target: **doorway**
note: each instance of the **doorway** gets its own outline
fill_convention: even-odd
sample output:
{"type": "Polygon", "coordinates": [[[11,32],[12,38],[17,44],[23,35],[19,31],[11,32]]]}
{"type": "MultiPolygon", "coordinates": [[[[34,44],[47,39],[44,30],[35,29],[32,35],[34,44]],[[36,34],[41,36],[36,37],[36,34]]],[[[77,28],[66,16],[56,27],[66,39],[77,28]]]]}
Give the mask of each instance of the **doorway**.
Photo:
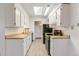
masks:
{"type": "Polygon", "coordinates": [[[35,21],[34,23],[34,27],[35,39],[42,39],[42,22],[40,21],[35,21]]]}

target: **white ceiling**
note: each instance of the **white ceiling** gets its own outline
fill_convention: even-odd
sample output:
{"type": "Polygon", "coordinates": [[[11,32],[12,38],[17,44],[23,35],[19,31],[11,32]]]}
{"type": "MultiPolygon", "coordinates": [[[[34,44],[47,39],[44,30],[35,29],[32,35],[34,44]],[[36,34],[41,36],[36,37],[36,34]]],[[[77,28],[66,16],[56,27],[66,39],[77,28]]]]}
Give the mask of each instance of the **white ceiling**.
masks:
{"type": "MultiPolygon", "coordinates": [[[[21,4],[26,11],[29,15],[30,16],[36,16],[34,13],[33,7],[38,7],[36,6],[41,7],[47,7],[49,5],[51,7],[48,13],[49,14],[52,9],[57,5],[59,4],[55,3],[21,3],[21,4]]],[[[43,12],[45,12],[45,9],[43,9],[43,12]]],[[[41,16],[43,16],[42,14],[41,16]]]]}

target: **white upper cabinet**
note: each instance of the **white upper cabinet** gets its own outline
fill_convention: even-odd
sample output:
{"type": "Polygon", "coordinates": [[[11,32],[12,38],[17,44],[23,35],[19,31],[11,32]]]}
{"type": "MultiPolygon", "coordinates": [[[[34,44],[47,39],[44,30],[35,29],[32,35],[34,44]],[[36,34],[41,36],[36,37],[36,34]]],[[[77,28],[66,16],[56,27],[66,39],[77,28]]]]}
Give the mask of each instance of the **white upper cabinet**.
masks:
{"type": "Polygon", "coordinates": [[[59,5],[57,8],[56,7],[54,11],[52,10],[48,17],[49,17],[49,21],[50,27],[55,26],[60,26],[60,19],[61,11],[61,7],[59,5]]]}
{"type": "Polygon", "coordinates": [[[49,24],[52,24],[53,22],[53,18],[54,18],[52,14],[50,17],[49,15],[49,24]]]}
{"type": "Polygon", "coordinates": [[[21,13],[21,26],[28,28],[29,26],[29,16],[27,14],[21,13]]]}
{"type": "Polygon", "coordinates": [[[23,13],[21,13],[21,26],[24,26],[24,23],[25,17],[23,13]]]}
{"type": "Polygon", "coordinates": [[[62,4],[59,6],[56,7],[58,8],[54,8],[49,15],[49,24],[51,24],[57,26],[61,26],[68,27],[70,24],[70,18],[68,17],[70,17],[69,13],[70,15],[69,10],[69,4],[62,4]]]}
{"type": "Polygon", "coordinates": [[[20,17],[21,19],[21,13],[19,9],[17,7],[15,10],[15,17],[16,15],[15,20],[15,25],[17,26],[21,26],[21,22],[20,24],[21,20],[20,17]]]}
{"type": "Polygon", "coordinates": [[[56,15],[57,21],[56,19],[57,26],[61,26],[60,25],[61,18],[60,20],[61,16],[61,8],[58,8],[56,14],[57,12],[57,17],[56,15]]]}
{"type": "Polygon", "coordinates": [[[5,23],[6,27],[24,27],[28,26],[29,27],[28,23],[29,25],[29,17],[25,10],[22,8],[23,7],[17,4],[11,3],[13,4],[7,4],[5,9],[6,13],[5,18],[6,18],[5,23]]]}
{"type": "Polygon", "coordinates": [[[5,20],[6,18],[5,23],[6,27],[13,27],[20,26],[20,11],[16,6],[15,8],[15,4],[7,4],[5,9],[6,13],[5,20]]]}
{"type": "Polygon", "coordinates": [[[29,28],[29,18],[27,14],[25,17],[25,24],[26,28],[29,28]]]}

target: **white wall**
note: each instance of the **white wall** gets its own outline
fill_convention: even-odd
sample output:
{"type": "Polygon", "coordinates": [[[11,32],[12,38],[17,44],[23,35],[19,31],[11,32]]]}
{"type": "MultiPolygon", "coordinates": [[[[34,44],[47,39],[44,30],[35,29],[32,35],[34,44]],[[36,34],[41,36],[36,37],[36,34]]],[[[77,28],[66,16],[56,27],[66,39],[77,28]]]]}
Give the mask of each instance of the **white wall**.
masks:
{"type": "MultiPolygon", "coordinates": [[[[48,21],[47,18],[44,18],[44,17],[30,17],[30,28],[32,28],[33,33],[37,33],[37,37],[39,35],[39,37],[42,37],[42,34],[44,32],[40,31],[40,29],[36,31],[35,31],[34,21],[42,21],[43,24],[48,24],[48,21]],[[39,34],[38,31],[42,32],[39,34]]],[[[34,38],[33,39],[35,39],[35,37],[36,35],[35,34],[33,34],[34,35],[34,38]]],[[[41,29],[42,30],[42,29],[41,29]]]]}
{"type": "Polygon", "coordinates": [[[71,26],[70,25],[70,8],[69,4],[62,4],[61,15],[61,19],[60,17],[61,23],[61,25],[67,27],[71,26]]]}
{"type": "Polygon", "coordinates": [[[79,23],[79,4],[71,3],[73,4],[69,4],[65,7],[67,8],[66,10],[64,6],[63,9],[64,7],[63,13],[64,11],[64,16],[61,12],[62,16],[61,14],[62,18],[62,20],[61,18],[63,25],[67,24],[65,25],[69,27],[70,28],[64,28],[64,33],[70,34],[70,42],[69,49],[70,47],[69,51],[69,55],[72,56],[79,56],[79,26],[78,28],[77,23],[79,23]],[[71,26],[74,26],[74,29],[71,29],[71,26]],[[65,16],[67,17],[64,17],[65,16]],[[69,16],[69,17],[68,18],[68,16],[69,16]]]}
{"type": "Polygon", "coordinates": [[[5,54],[5,35],[4,37],[5,31],[5,7],[7,5],[2,3],[2,5],[0,2],[0,55],[4,56],[5,54]]]}
{"type": "Polygon", "coordinates": [[[35,33],[35,38],[42,38],[42,26],[37,25],[39,24],[34,23],[34,27],[35,33]]]}
{"type": "Polygon", "coordinates": [[[70,42],[71,43],[70,48],[71,48],[70,51],[70,55],[78,55],[79,57],[79,26],[77,26],[77,23],[79,23],[79,4],[76,3],[75,5],[75,3],[73,4],[74,3],[70,4],[70,13],[71,25],[75,27],[74,28],[73,30],[70,30],[71,39],[70,42]]]}
{"type": "Polygon", "coordinates": [[[29,25],[31,29],[32,27],[33,32],[34,30],[34,21],[42,21],[43,24],[48,24],[48,20],[46,18],[42,17],[30,17],[30,21],[29,19],[30,25],[29,25]]]}

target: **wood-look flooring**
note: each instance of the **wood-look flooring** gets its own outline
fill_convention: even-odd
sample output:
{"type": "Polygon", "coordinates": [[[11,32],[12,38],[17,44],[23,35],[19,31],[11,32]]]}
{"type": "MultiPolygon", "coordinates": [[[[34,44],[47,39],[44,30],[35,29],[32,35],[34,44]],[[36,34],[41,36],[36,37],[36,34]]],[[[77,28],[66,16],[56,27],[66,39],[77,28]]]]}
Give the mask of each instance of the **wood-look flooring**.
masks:
{"type": "Polygon", "coordinates": [[[37,39],[35,40],[34,40],[27,54],[27,56],[48,56],[48,54],[46,50],[45,46],[42,41],[44,40],[40,39],[37,39]]]}

